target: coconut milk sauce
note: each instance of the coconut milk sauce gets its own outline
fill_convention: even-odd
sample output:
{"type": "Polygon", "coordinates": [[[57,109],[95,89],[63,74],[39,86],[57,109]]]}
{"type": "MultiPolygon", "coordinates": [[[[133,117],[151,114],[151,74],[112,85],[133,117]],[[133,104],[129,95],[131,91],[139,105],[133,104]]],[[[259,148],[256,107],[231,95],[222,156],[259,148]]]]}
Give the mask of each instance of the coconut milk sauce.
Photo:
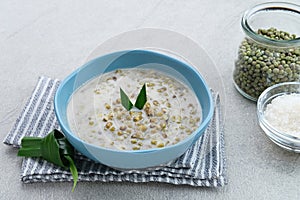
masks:
{"type": "Polygon", "coordinates": [[[174,78],[156,70],[131,68],[133,69],[124,69],[106,73],[90,81],[82,86],[73,94],[69,103],[67,113],[70,127],[72,131],[85,141],[89,143],[107,148],[126,150],[135,150],[157,148],[161,148],[178,143],[196,130],[201,122],[201,107],[193,91],[188,87],[174,78]],[[147,102],[141,111],[136,108],[128,111],[124,108],[120,102],[120,87],[124,90],[133,104],[143,84],[146,84],[147,98],[147,102]]]}

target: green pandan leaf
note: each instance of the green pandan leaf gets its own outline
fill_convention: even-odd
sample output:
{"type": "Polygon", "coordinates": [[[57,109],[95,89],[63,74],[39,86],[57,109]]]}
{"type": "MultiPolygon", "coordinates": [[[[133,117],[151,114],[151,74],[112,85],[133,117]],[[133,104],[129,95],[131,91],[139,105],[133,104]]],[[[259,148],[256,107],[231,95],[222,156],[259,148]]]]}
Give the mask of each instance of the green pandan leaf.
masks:
{"type": "Polygon", "coordinates": [[[75,164],[73,160],[70,156],[65,156],[65,158],[69,161],[70,165],[70,169],[73,179],[73,183],[72,192],[74,192],[78,179],[78,172],[75,164]]]}
{"type": "Polygon", "coordinates": [[[135,107],[141,110],[144,106],[147,100],[146,91],[146,86],[145,83],[140,91],[135,103],[135,107]]]}
{"type": "Polygon", "coordinates": [[[124,91],[120,88],[120,90],[121,102],[125,109],[128,111],[133,107],[133,105],[130,100],[129,98],[124,91]]]}
{"type": "MultiPolygon", "coordinates": [[[[146,89],[146,85],[144,84],[138,95],[135,103],[134,106],[140,110],[143,109],[144,106],[147,100],[146,89]]],[[[133,105],[129,98],[124,91],[120,88],[120,90],[121,102],[124,108],[128,111],[130,111],[132,109],[133,105]]]]}
{"type": "Polygon", "coordinates": [[[70,169],[73,179],[74,183],[72,191],[74,191],[78,178],[78,172],[75,165],[73,160],[74,156],[74,147],[72,146],[61,132],[55,129],[43,138],[35,137],[23,137],[21,141],[21,147],[18,152],[18,156],[31,157],[40,157],[50,162],[66,169],[70,169]]]}

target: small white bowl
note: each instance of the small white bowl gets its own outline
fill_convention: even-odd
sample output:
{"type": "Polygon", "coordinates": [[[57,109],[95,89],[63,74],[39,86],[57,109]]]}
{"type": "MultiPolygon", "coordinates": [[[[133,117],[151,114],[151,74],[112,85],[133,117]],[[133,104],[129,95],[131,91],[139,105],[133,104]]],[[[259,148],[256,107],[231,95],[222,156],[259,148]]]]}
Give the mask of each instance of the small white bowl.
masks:
{"type": "MultiPolygon", "coordinates": [[[[260,127],[261,127],[266,134],[274,143],[283,148],[294,152],[300,153],[300,134],[299,132],[299,136],[295,136],[295,134],[290,134],[286,132],[281,131],[277,129],[266,120],[265,115],[266,108],[268,104],[270,104],[273,99],[282,95],[286,95],[296,93],[296,94],[300,94],[300,82],[284,82],[286,83],[282,83],[274,85],[268,88],[260,95],[258,100],[257,103],[257,114],[260,127]]],[[[300,114],[299,116],[299,121],[300,119],[300,114]]]]}

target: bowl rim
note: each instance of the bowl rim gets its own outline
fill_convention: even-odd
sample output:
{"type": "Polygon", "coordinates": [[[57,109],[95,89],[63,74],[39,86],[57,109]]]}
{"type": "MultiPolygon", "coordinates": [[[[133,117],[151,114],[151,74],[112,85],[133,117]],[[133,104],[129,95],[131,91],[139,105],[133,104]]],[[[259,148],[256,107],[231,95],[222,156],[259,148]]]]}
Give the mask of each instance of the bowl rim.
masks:
{"type": "MultiPolygon", "coordinates": [[[[105,151],[122,153],[127,154],[125,153],[136,154],[144,154],[162,150],[166,151],[175,148],[184,144],[191,140],[193,145],[194,141],[195,143],[195,138],[200,131],[204,132],[212,118],[215,107],[212,97],[211,91],[207,84],[205,80],[195,67],[190,64],[183,61],[177,59],[169,55],[151,50],[137,49],[130,49],[128,50],[116,51],[99,56],[89,61],[81,66],[75,70],[64,79],[61,82],[55,94],[54,99],[54,109],[56,116],[66,138],[71,137],[78,142],[82,143],[84,145],[91,146],[92,148],[96,148],[105,151]],[[58,98],[64,85],[72,79],[79,72],[83,69],[88,66],[92,63],[103,57],[108,56],[114,54],[124,54],[132,51],[155,55],[156,56],[160,56],[166,59],[179,63],[193,71],[201,81],[205,87],[204,87],[208,97],[208,101],[210,106],[209,111],[206,118],[204,118],[198,128],[191,134],[179,142],[175,144],[161,148],[156,148],[137,150],[122,150],[112,149],[93,144],[88,143],[80,138],[68,128],[61,118],[61,114],[58,107],[59,101],[58,103],[58,98]],[[65,130],[68,134],[64,133],[65,130]]],[[[72,91],[71,95],[69,95],[68,101],[69,103],[71,97],[75,91],[72,91]]],[[[97,75],[85,81],[85,83],[93,78],[99,76],[97,75]]],[[[202,133],[197,139],[203,134],[202,133]]]]}
{"type": "MultiPolygon", "coordinates": [[[[264,112],[265,111],[264,108],[269,100],[285,94],[293,94],[291,93],[287,93],[285,92],[279,93],[268,98],[265,98],[268,93],[272,90],[282,86],[295,85],[299,85],[299,89],[300,87],[300,82],[296,81],[294,82],[287,82],[279,83],[269,87],[261,93],[261,94],[258,99],[257,104],[257,114],[259,122],[259,125],[262,126],[262,125],[272,133],[272,135],[276,135],[275,136],[285,140],[285,141],[289,140],[289,142],[293,142],[298,143],[300,142],[300,132],[298,137],[279,130],[275,128],[265,119],[264,112]]],[[[296,94],[300,94],[300,92],[296,94]]],[[[269,135],[268,133],[265,134],[269,135]]]]}

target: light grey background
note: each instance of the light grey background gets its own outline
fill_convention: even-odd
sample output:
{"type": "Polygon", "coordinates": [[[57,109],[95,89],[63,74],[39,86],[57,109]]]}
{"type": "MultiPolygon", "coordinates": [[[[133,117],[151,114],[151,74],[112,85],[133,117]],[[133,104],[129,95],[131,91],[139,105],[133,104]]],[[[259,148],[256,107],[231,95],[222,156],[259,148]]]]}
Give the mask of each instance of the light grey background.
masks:
{"type": "MultiPolygon", "coordinates": [[[[234,89],[232,81],[232,72],[239,44],[244,36],[240,26],[240,18],[246,9],[258,3],[265,2],[261,0],[246,1],[232,0],[197,1],[191,0],[182,1],[178,0],[149,0],[145,1],[135,0],[121,1],[109,0],[105,1],[55,0],[30,0],[26,1],[16,0],[1,0],[0,5],[0,77],[1,83],[0,108],[0,136],[1,142],[12,126],[34,87],[40,75],[62,79],[83,63],[91,52],[100,44],[110,38],[123,32],[135,29],[148,27],[168,29],[190,37],[204,48],[214,61],[221,75],[226,93],[226,114],[225,135],[227,162],[228,185],[222,188],[204,188],[152,183],[143,184],[125,183],[95,183],[79,182],[75,192],[71,193],[72,183],[47,183],[23,184],[20,180],[20,172],[21,158],[16,156],[17,151],[10,147],[0,144],[0,199],[131,199],[256,199],[300,199],[300,164],[299,155],[285,151],[275,145],[264,135],[257,122],[255,103],[246,100],[234,89]]],[[[298,0],[292,1],[299,4],[298,0]]]]}

